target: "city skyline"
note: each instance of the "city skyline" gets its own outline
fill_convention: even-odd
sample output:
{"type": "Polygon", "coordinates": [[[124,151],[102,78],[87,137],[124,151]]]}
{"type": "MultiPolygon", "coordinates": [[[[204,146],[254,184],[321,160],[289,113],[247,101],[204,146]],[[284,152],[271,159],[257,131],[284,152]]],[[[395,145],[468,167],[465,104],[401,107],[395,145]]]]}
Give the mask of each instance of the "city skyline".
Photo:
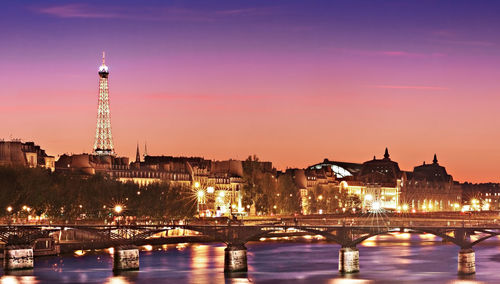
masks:
{"type": "Polygon", "coordinates": [[[95,2],[71,3],[52,1],[41,4],[33,1],[31,5],[8,3],[0,23],[9,46],[0,47],[6,67],[0,71],[0,92],[3,98],[0,132],[4,138],[12,137],[35,141],[52,154],[91,152],[95,128],[97,71],[102,50],[106,50],[110,76],[110,102],[117,155],[134,157],[137,141],[147,142],[150,155],[201,156],[213,159],[243,159],[254,154],[282,169],[289,167],[306,167],[324,159],[361,162],[382,156],[384,147],[389,147],[392,159],[408,170],[432,159],[435,152],[456,180],[477,182],[500,181],[496,168],[500,158],[497,144],[499,119],[495,111],[498,104],[498,41],[494,36],[499,6],[474,6],[465,2],[443,2],[438,6],[426,1],[419,5],[394,1],[378,5],[358,7],[353,3],[317,1],[303,8],[299,2],[273,2],[232,3],[195,5],[174,1],[167,5],[154,0],[147,6],[126,2],[124,6],[113,2],[105,4],[95,2]],[[15,18],[22,24],[7,25],[15,18]],[[477,13],[484,15],[478,21],[477,13]]]}

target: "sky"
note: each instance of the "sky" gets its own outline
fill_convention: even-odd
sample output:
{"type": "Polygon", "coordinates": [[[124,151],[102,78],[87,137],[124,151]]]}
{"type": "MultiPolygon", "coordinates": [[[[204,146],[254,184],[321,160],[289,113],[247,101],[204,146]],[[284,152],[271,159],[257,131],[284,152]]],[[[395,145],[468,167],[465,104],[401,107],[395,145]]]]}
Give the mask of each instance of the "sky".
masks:
{"type": "Polygon", "coordinates": [[[53,1],[3,1],[0,12],[0,138],[34,141],[50,154],[91,152],[95,134],[98,93],[98,71],[102,51],[106,51],[106,62],[110,69],[109,84],[114,142],[117,155],[134,157],[137,143],[143,148],[146,143],[150,155],[201,156],[210,159],[243,159],[254,154],[262,160],[271,161],[279,169],[308,167],[326,158],[339,161],[362,162],[383,156],[385,146],[403,170],[410,170],[424,161],[431,162],[434,152],[455,180],[477,182],[500,182],[500,36],[500,1],[333,1],[256,0],[248,1],[53,1]]]}

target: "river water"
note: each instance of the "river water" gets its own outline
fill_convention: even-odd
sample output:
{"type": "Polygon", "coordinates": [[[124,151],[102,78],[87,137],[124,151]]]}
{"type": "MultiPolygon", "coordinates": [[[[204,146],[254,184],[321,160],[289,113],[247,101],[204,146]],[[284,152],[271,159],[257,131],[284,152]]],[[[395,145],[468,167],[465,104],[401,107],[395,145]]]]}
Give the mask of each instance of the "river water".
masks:
{"type": "Polygon", "coordinates": [[[220,244],[181,244],[156,247],[143,246],[140,255],[140,270],[113,275],[112,270],[112,257],[108,251],[78,251],[72,255],[36,258],[34,270],[16,272],[12,275],[4,275],[0,277],[0,284],[7,283],[110,283],[114,284],[135,283],[299,283],[327,283],[332,284],[357,283],[500,283],[500,239],[489,240],[475,247],[476,255],[476,276],[462,278],[456,275],[458,247],[448,243],[442,243],[440,239],[431,235],[411,235],[406,233],[371,238],[358,246],[360,253],[360,273],[344,278],[337,273],[339,245],[303,237],[290,241],[269,240],[247,244],[249,273],[226,279],[223,272],[224,260],[224,246],[220,244]]]}

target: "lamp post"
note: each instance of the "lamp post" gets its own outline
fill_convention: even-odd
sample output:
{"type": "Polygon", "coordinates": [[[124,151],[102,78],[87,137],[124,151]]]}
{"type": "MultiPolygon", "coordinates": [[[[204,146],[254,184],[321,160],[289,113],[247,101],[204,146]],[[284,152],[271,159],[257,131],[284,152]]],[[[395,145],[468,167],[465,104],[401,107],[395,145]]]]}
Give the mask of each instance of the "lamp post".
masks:
{"type": "Polygon", "coordinates": [[[8,213],[8,224],[10,225],[12,222],[12,216],[11,214],[13,210],[12,206],[8,206],[6,209],[8,213]]]}
{"type": "Polygon", "coordinates": [[[116,221],[117,222],[117,226],[119,226],[119,220],[120,214],[123,210],[123,207],[121,205],[117,204],[116,206],[115,204],[114,211],[118,217],[116,221]]]}
{"type": "Polygon", "coordinates": [[[198,216],[202,215],[200,213],[200,204],[203,204],[205,193],[203,189],[201,189],[197,191],[197,206],[198,216]]]}

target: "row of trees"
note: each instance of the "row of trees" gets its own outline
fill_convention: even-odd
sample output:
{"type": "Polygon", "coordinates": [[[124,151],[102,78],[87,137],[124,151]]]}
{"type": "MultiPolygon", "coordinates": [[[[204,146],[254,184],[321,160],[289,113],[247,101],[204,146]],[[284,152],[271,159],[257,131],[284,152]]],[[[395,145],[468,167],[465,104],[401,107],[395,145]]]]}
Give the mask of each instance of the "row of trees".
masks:
{"type": "Polygon", "coordinates": [[[153,184],[145,188],[140,188],[134,183],[122,183],[105,177],[101,175],[96,175],[86,178],[78,176],[53,173],[43,169],[0,167],[0,208],[6,208],[0,211],[0,215],[24,216],[28,214],[38,216],[44,215],[52,218],[73,219],[84,216],[91,218],[105,218],[117,213],[112,210],[116,205],[120,205],[124,210],[121,214],[137,216],[180,218],[193,216],[196,211],[196,201],[190,188],[186,187],[173,186],[168,183],[153,184]]]}
{"type": "Polygon", "coordinates": [[[243,196],[242,202],[245,207],[254,207],[256,211],[265,214],[275,213],[286,214],[301,213],[301,199],[300,194],[292,176],[287,174],[281,175],[276,179],[273,173],[262,168],[263,166],[256,156],[250,156],[243,162],[244,184],[242,192],[243,196]]]}

